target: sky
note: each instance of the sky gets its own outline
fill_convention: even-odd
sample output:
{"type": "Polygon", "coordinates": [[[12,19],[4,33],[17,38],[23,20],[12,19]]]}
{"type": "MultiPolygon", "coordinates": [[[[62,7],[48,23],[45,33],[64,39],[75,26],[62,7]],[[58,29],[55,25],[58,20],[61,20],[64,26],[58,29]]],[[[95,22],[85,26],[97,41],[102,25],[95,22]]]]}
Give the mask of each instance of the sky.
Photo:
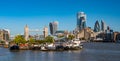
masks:
{"type": "Polygon", "coordinates": [[[76,16],[77,12],[85,12],[85,13],[87,16],[87,26],[94,28],[94,24],[96,20],[99,20],[99,23],[102,20],[115,31],[120,31],[120,25],[119,27],[120,19],[120,0],[0,0],[0,29],[9,29],[11,33],[11,35],[22,34],[24,34],[24,27],[26,24],[28,25],[30,29],[40,29],[42,30],[44,26],[48,26],[49,28],[49,23],[54,21],[58,21],[59,23],[59,27],[58,25],[59,30],[67,30],[71,31],[75,29],[76,27],[77,20],[76,16]]]}

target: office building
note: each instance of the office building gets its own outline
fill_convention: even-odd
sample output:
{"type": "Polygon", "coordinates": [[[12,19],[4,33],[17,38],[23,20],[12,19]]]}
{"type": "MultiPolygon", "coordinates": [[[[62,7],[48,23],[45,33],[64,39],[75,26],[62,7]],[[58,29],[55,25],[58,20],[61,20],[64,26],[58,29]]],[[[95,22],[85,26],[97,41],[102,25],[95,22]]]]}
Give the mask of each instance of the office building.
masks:
{"type": "Polygon", "coordinates": [[[77,15],[77,30],[80,31],[81,31],[81,30],[86,28],[86,14],[83,12],[78,12],[77,15]]]}
{"type": "Polygon", "coordinates": [[[55,33],[58,29],[58,22],[56,21],[49,23],[50,30],[50,34],[53,35],[55,35],[55,33]]]}
{"type": "Polygon", "coordinates": [[[100,32],[100,25],[98,21],[98,19],[95,23],[94,28],[94,32],[100,32]]]}
{"type": "Polygon", "coordinates": [[[102,19],[101,24],[101,31],[104,32],[105,32],[105,31],[107,28],[105,23],[102,19]]]}
{"type": "Polygon", "coordinates": [[[10,36],[10,32],[8,30],[0,29],[0,41],[9,41],[10,36]]]}

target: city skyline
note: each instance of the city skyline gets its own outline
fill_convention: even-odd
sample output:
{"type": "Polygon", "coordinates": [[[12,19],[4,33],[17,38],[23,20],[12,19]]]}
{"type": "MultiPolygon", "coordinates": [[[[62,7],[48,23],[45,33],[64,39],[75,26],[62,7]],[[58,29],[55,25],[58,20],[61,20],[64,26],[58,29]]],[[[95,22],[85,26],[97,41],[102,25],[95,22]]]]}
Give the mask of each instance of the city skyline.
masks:
{"type": "Polygon", "coordinates": [[[94,24],[96,21],[97,20],[102,20],[111,28],[116,31],[120,31],[119,23],[120,17],[120,11],[119,7],[120,5],[118,0],[101,0],[97,1],[95,0],[91,0],[91,2],[90,2],[86,0],[64,0],[58,1],[54,0],[48,1],[50,0],[41,0],[43,1],[35,0],[22,0],[18,1],[14,0],[7,0],[3,1],[0,1],[0,9],[1,7],[0,14],[0,29],[10,29],[12,35],[19,34],[24,34],[24,27],[26,24],[32,29],[43,29],[44,25],[45,26],[49,27],[49,23],[52,21],[57,21],[59,22],[59,26],[58,29],[63,30],[67,30],[71,31],[75,29],[76,27],[77,17],[77,13],[80,12],[85,12],[87,16],[86,23],[87,21],[87,26],[94,28],[94,24]]]}

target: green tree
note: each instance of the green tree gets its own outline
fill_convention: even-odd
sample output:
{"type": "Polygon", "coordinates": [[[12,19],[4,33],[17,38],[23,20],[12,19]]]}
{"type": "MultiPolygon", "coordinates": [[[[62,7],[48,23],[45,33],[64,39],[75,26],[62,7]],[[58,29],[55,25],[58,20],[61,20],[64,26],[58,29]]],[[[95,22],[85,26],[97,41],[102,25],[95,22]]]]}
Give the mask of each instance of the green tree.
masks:
{"type": "Polygon", "coordinates": [[[26,41],[22,35],[17,35],[13,41],[17,44],[24,43],[22,44],[26,43],[26,41]]]}
{"type": "Polygon", "coordinates": [[[0,43],[3,43],[4,45],[5,41],[1,41],[0,43]]]}
{"type": "Polygon", "coordinates": [[[70,40],[72,40],[76,37],[73,35],[69,35],[68,38],[70,40]]]}
{"type": "Polygon", "coordinates": [[[46,42],[49,43],[53,43],[54,41],[53,37],[49,36],[48,35],[45,39],[46,42]]]}
{"type": "Polygon", "coordinates": [[[63,35],[59,36],[57,37],[60,38],[64,37],[64,35],[63,35]]]}
{"type": "Polygon", "coordinates": [[[35,39],[31,38],[29,40],[30,45],[31,44],[35,43],[35,39]]]}

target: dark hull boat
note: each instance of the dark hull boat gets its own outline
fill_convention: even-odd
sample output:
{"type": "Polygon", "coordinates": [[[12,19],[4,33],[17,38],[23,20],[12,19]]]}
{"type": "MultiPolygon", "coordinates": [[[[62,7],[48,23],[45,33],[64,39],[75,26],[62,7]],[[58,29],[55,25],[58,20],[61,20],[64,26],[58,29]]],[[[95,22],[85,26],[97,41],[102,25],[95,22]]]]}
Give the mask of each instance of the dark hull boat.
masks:
{"type": "Polygon", "coordinates": [[[10,47],[10,50],[19,50],[19,46],[18,45],[14,45],[10,47]]]}

